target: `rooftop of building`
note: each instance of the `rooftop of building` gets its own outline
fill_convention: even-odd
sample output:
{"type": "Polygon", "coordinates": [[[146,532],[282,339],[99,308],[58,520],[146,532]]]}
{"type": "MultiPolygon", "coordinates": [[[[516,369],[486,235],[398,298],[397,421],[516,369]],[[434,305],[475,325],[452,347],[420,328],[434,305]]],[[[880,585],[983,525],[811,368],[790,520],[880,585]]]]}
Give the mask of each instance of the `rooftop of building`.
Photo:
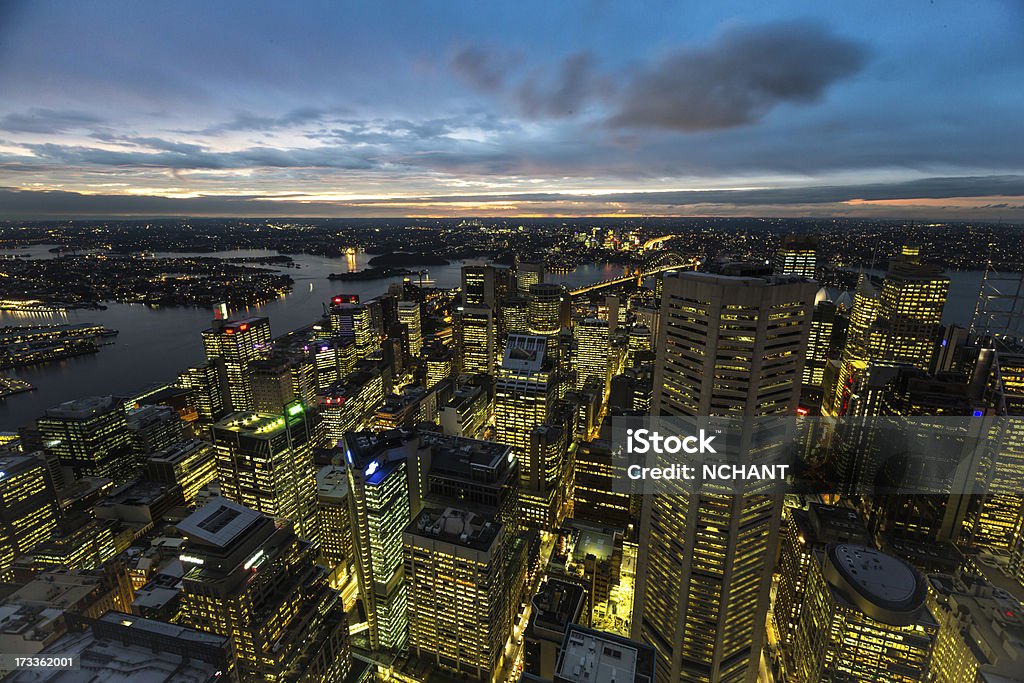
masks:
{"type": "Polygon", "coordinates": [[[594,630],[575,624],[569,626],[559,657],[556,674],[558,680],[574,683],[647,683],[653,680],[655,655],[652,647],[611,634],[594,630]]]}
{"type": "Polygon", "coordinates": [[[15,603],[40,605],[60,609],[71,608],[89,596],[104,581],[103,577],[86,571],[75,571],[56,569],[40,573],[23,586],[8,596],[8,602],[15,603]]]}
{"type": "Polygon", "coordinates": [[[246,331],[250,328],[263,323],[269,324],[269,318],[264,316],[251,316],[246,318],[230,320],[215,320],[211,328],[207,328],[204,333],[218,332],[224,334],[233,334],[246,331]]]}
{"type": "Polygon", "coordinates": [[[170,651],[161,645],[148,646],[138,644],[138,638],[125,639],[114,636],[115,628],[137,631],[153,637],[156,644],[165,639],[173,639],[180,646],[191,644],[227,650],[228,640],[224,637],[136,616],[112,612],[102,616],[93,630],[68,633],[43,650],[40,655],[77,656],[79,660],[79,669],[34,669],[13,672],[6,680],[21,683],[89,683],[96,680],[111,683],[189,683],[214,680],[218,677],[220,665],[214,662],[208,662],[197,656],[185,657],[170,651]],[[94,635],[102,631],[108,635],[102,636],[94,635]]]}
{"type": "Polygon", "coordinates": [[[148,506],[173,493],[173,489],[177,488],[176,485],[145,479],[136,479],[119,486],[109,493],[101,500],[97,502],[97,507],[118,505],[129,506],[148,506]]]}
{"type": "Polygon", "coordinates": [[[323,397],[332,399],[340,404],[346,399],[358,393],[367,384],[376,378],[380,376],[380,372],[364,367],[362,367],[348,374],[342,379],[333,383],[322,392],[323,397]]]}
{"type": "Polygon", "coordinates": [[[37,456],[30,454],[21,454],[6,452],[0,453],[0,482],[17,472],[38,467],[43,465],[43,461],[37,456]]]}
{"type": "Polygon", "coordinates": [[[196,539],[220,547],[226,547],[246,532],[263,517],[261,513],[223,498],[215,498],[177,525],[178,531],[191,539],[196,539]]]}
{"type": "Polygon", "coordinates": [[[448,507],[441,510],[425,508],[409,526],[406,531],[420,537],[436,539],[475,550],[486,551],[490,549],[499,534],[502,524],[485,516],[463,509],[448,507]]]}
{"type": "MultiPolygon", "coordinates": [[[[214,424],[213,429],[231,431],[248,436],[260,438],[271,438],[287,428],[286,416],[267,413],[246,412],[235,412],[214,424]]],[[[289,417],[293,414],[300,414],[304,409],[301,403],[293,403],[288,406],[289,417]]]]}
{"type": "Polygon", "coordinates": [[[586,600],[586,590],[579,585],[555,578],[550,578],[542,584],[532,599],[533,611],[530,618],[530,628],[535,631],[540,628],[562,634],[567,627],[581,616],[586,600]]]}
{"type": "Polygon", "coordinates": [[[1020,680],[1019,659],[1024,652],[1024,611],[1019,601],[1005,591],[994,586],[983,578],[967,575],[930,574],[927,578],[932,591],[940,598],[936,601],[957,616],[960,635],[988,677],[981,680],[995,681],[1004,680],[1020,680]]]}
{"type": "Polygon", "coordinates": [[[323,499],[330,499],[341,500],[348,496],[349,490],[349,485],[346,470],[340,466],[334,465],[328,465],[319,469],[316,476],[317,487],[319,496],[323,499]]]}
{"type": "Polygon", "coordinates": [[[810,284],[811,280],[795,275],[779,275],[771,274],[771,266],[760,263],[753,264],[746,262],[729,262],[719,265],[721,272],[691,271],[679,271],[672,275],[677,279],[691,280],[713,284],[727,284],[731,287],[739,286],[752,287],[759,287],[790,284],[810,284]]]}
{"type": "Polygon", "coordinates": [[[180,462],[198,450],[202,449],[209,446],[207,442],[197,439],[190,439],[177,442],[159,451],[153,453],[148,456],[148,460],[155,462],[163,462],[175,464],[180,462]]]}
{"type": "Polygon", "coordinates": [[[542,372],[547,354],[547,338],[540,336],[513,333],[509,335],[501,364],[503,369],[519,372],[542,372]]]}
{"type": "Polygon", "coordinates": [[[825,576],[836,598],[878,621],[888,624],[902,626],[916,623],[928,613],[924,606],[927,588],[924,578],[915,568],[902,559],[867,546],[848,543],[830,544],[825,550],[825,576]]]}
{"type": "Polygon", "coordinates": [[[452,436],[437,432],[422,430],[419,433],[420,446],[432,448],[432,467],[458,473],[469,473],[482,470],[499,470],[511,463],[514,457],[510,446],[492,441],[487,441],[458,436],[452,436]]]}
{"type": "Polygon", "coordinates": [[[61,403],[57,406],[44,411],[44,417],[63,419],[86,419],[109,411],[117,407],[117,400],[112,396],[91,396],[61,403]]]}
{"type": "Polygon", "coordinates": [[[60,619],[64,613],[63,609],[40,604],[29,604],[13,602],[0,604],[0,634],[7,636],[19,636],[27,641],[42,640],[53,631],[54,622],[60,619]]]}
{"type": "Polygon", "coordinates": [[[394,429],[379,433],[369,431],[349,432],[344,435],[343,445],[347,462],[352,466],[358,468],[366,468],[372,460],[380,460],[383,455],[393,452],[394,458],[400,458],[407,454],[405,447],[414,434],[410,430],[394,429]]]}

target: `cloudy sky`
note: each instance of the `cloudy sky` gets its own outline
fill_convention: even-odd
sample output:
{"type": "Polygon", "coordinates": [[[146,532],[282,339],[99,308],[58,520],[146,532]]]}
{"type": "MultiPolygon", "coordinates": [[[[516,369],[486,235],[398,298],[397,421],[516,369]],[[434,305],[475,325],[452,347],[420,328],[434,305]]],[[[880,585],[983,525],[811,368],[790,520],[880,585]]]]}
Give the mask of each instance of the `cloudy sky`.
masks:
{"type": "Polygon", "coordinates": [[[658,215],[864,216],[1024,221],[1024,0],[862,0],[856,3],[785,0],[644,0],[299,2],[65,2],[0,0],[0,218],[209,215],[253,216],[658,215]]]}

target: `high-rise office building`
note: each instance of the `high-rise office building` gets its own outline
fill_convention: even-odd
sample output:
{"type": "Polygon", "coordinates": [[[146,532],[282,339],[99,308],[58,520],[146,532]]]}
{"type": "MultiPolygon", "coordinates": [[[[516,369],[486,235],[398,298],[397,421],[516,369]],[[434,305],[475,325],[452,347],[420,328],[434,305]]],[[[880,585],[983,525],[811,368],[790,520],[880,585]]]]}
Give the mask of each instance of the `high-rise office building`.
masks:
{"type": "Polygon", "coordinates": [[[464,265],[461,270],[462,295],[461,300],[461,305],[467,307],[474,307],[485,306],[493,309],[497,303],[498,282],[497,269],[491,265],[464,265]]]}
{"type": "Polygon", "coordinates": [[[427,389],[431,389],[453,376],[456,368],[455,354],[453,350],[439,344],[431,344],[424,353],[425,375],[424,381],[427,389]]]}
{"type": "Polygon", "coordinates": [[[834,415],[846,414],[856,376],[870,364],[896,365],[901,364],[910,365],[926,371],[932,367],[950,282],[939,267],[922,263],[916,249],[904,247],[903,253],[890,260],[886,276],[880,284],[862,274],[855,293],[846,343],[842,356],[834,394],[828,413],[834,415]]]}
{"type": "Polygon", "coordinates": [[[504,299],[501,304],[501,322],[500,333],[503,338],[513,333],[527,334],[529,330],[530,300],[527,296],[517,296],[504,299]]]}
{"type": "Polygon", "coordinates": [[[317,549],[311,542],[298,538],[289,521],[281,521],[218,497],[177,525],[186,540],[179,558],[185,567],[179,622],[185,626],[230,637],[234,645],[240,681],[262,681],[331,683],[344,679],[351,667],[347,621],[341,597],[328,584],[327,570],[316,562],[317,549]]]}
{"type": "Polygon", "coordinates": [[[37,427],[46,450],[59,458],[62,467],[70,467],[76,478],[87,477],[105,477],[120,483],[133,477],[138,467],[138,462],[133,452],[125,411],[121,402],[113,397],[102,397],[91,397],[67,402],[45,411],[44,415],[37,420],[37,427]]]}
{"type": "Polygon", "coordinates": [[[933,650],[931,673],[934,683],[1004,683],[1021,679],[1020,658],[1024,653],[1024,618],[1019,609],[1019,602],[1005,591],[998,588],[983,577],[969,574],[927,574],[928,590],[927,607],[940,626],[933,650]]]}
{"type": "Polygon", "coordinates": [[[143,462],[148,454],[161,450],[180,440],[183,433],[183,424],[177,411],[170,406],[158,405],[145,405],[128,411],[126,423],[135,455],[139,462],[143,462]]]}
{"type": "Polygon", "coordinates": [[[880,314],[886,322],[885,333],[884,359],[892,362],[911,364],[926,372],[930,369],[941,327],[942,315],[949,291],[950,279],[943,275],[940,267],[922,263],[915,249],[905,248],[902,255],[891,260],[880,294],[880,314]]]}
{"type": "Polygon", "coordinates": [[[357,358],[364,358],[379,347],[380,335],[375,333],[371,320],[371,312],[368,307],[357,302],[353,303],[341,297],[333,297],[329,313],[329,324],[332,335],[352,340],[354,344],[357,358]]]}
{"type": "Polygon", "coordinates": [[[562,327],[561,318],[564,293],[562,286],[554,283],[538,283],[530,286],[529,293],[529,310],[528,329],[531,334],[547,338],[550,343],[555,340],[562,327]]]}
{"type": "Polygon", "coordinates": [[[580,443],[575,453],[574,495],[573,519],[590,522],[619,529],[627,529],[634,520],[634,495],[616,491],[614,484],[616,478],[625,476],[625,472],[621,471],[621,463],[616,463],[613,453],[613,443],[605,440],[594,440],[580,443]]]}
{"type": "MultiPolygon", "coordinates": [[[[650,540],[640,548],[633,636],[656,647],[658,681],[754,681],[757,676],[780,513],[778,502],[765,482],[757,480],[733,489],[705,483],[697,488],[678,482],[665,482],[654,495],[644,497],[640,536],[650,540]]],[[[815,286],[800,278],[726,276],[688,272],[664,278],[653,413],[662,416],[733,416],[747,418],[794,415],[797,406],[815,286]]]]}
{"type": "Polygon", "coordinates": [[[253,409],[251,378],[251,364],[269,353],[272,339],[269,319],[265,317],[252,317],[245,319],[230,321],[218,318],[213,321],[213,326],[202,332],[203,343],[208,361],[222,360],[224,366],[227,386],[227,394],[231,409],[237,411],[253,409]]]}
{"type": "Polygon", "coordinates": [[[153,481],[180,485],[186,505],[191,505],[202,488],[217,478],[216,452],[213,446],[207,442],[197,439],[179,441],[166,448],[149,455],[146,462],[146,476],[153,481]]]}
{"type": "Polygon", "coordinates": [[[251,367],[251,380],[253,399],[253,412],[278,413],[283,412],[284,406],[295,400],[300,400],[306,407],[315,406],[318,387],[317,380],[317,366],[313,357],[303,355],[287,356],[279,355],[263,360],[255,361],[251,367]]]}
{"type": "Polygon", "coordinates": [[[294,523],[297,535],[316,544],[320,541],[317,520],[317,497],[313,456],[313,417],[299,401],[287,406],[282,414],[236,413],[212,426],[211,435],[216,452],[217,471],[222,493],[225,498],[277,519],[287,519],[294,523]]]}
{"type": "Polygon", "coordinates": [[[384,397],[384,379],[379,371],[367,369],[354,372],[326,389],[319,398],[319,411],[323,421],[323,434],[329,446],[339,443],[347,432],[364,429],[371,424],[377,409],[384,397]]]}
{"type": "Polygon", "coordinates": [[[529,450],[529,436],[532,429],[548,421],[556,393],[552,364],[547,354],[547,340],[540,336],[513,334],[508,338],[502,362],[498,370],[495,387],[495,421],[498,441],[512,446],[521,457],[529,450]]]}
{"type": "Polygon", "coordinates": [[[539,434],[534,438],[534,429],[549,423],[557,394],[557,384],[552,363],[547,354],[547,339],[539,336],[512,334],[509,338],[495,384],[495,414],[496,440],[511,446],[520,459],[521,505],[526,520],[547,529],[558,506],[553,499],[560,489],[565,467],[564,441],[562,451],[539,434]]]}
{"type": "Polygon", "coordinates": [[[531,287],[536,284],[544,282],[545,276],[544,264],[541,262],[533,262],[521,261],[517,259],[516,266],[516,287],[519,294],[523,296],[529,294],[531,287]]]}
{"type": "Polygon", "coordinates": [[[344,378],[353,371],[358,360],[355,340],[350,337],[335,336],[321,339],[311,343],[308,353],[315,359],[317,386],[321,391],[344,378]]]}
{"type": "Polygon", "coordinates": [[[353,530],[349,512],[350,508],[348,476],[343,467],[332,465],[321,468],[317,474],[318,505],[321,539],[321,556],[330,571],[331,584],[337,585],[347,578],[354,569],[355,558],[353,530]]]}
{"type": "Polygon", "coordinates": [[[462,374],[495,374],[495,346],[496,342],[493,309],[482,305],[459,307],[455,313],[454,327],[458,366],[458,372],[462,374]]]}
{"type": "Polygon", "coordinates": [[[806,359],[803,372],[802,384],[806,391],[815,392],[820,392],[824,379],[824,372],[830,356],[833,332],[837,309],[833,301],[821,300],[816,303],[812,316],[806,359]]]}
{"type": "Polygon", "coordinates": [[[421,658],[430,660],[439,668],[478,681],[499,682],[505,645],[511,634],[516,610],[509,605],[517,601],[517,588],[506,574],[508,537],[502,533],[502,523],[466,509],[448,507],[442,510],[424,509],[404,532],[405,579],[408,586],[409,616],[409,648],[421,658]]]}
{"type": "Polygon", "coordinates": [[[594,379],[603,392],[601,398],[604,399],[611,377],[611,358],[608,322],[593,317],[578,322],[573,329],[575,344],[573,366],[576,372],[576,389],[582,389],[589,379],[594,379]]]}
{"type": "Polygon", "coordinates": [[[431,431],[419,430],[416,434],[416,458],[426,476],[425,495],[435,506],[462,505],[492,517],[503,524],[507,533],[516,527],[518,515],[518,462],[510,447],[496,442],[446,435],[431,431]]]}
{"type": "Polygon", "coordinates": [[[794,638],[794,670],[789,680],[811,683],[817,681],[890,681],[894,683],[917,683],[930,679],[932,653],[939,626],[925,604],[927,590],[925,578],[905,561],[877,550],[856,544],[838,543],[815,552],[809,570],[804,604],[794,638]]]}
{"type": "Polygon", "coordinates": [[[523,458],[520,473],[519,507],[521,516],[521,522],[531,527],[546,531],[556,530],[564,519],[568,482],[570,476],[568,454],[571,436],[563,427],[547,424],[534,426],[529,433],[529,447],[523,458]]]}
{"type": "Polygon", "coordinates": [[[398,653],[407,644],[409,624],[407,590],[403,556],[403,532],[420,509],[418,465],[411,446],[399,440],[375,435],[369,432],[349,432],[343,440],[350,488],[350,514],[353,521],[357,575],[361,597],[366,613],[370,649],[398,653]]]}
{"type": "Polygon", "coordinates": [[[777,571],[778,583],[771,617],[778,638],[779,672],[781,680],[788,680],[798,668],[796,663],[794,642],[801,613],[805,605],[809,574],[816,552],[823,551],[830,543],[848,543],[871,544],[870,532],[854,509],[812,503],[805,509],[788,507],[784,514],[777,571]]]}
{"type": "Polygon", "coordinates": [[[4,577],[16,557],[27,553],[37,544],[49,538],[57,528],[57,521],[60,515],[60,504],[43,458],[37,455],[0,454],[0,577],[4,577]]]}
{"type": "Polygon", "coordinates": [[[408,354],[414,358],[419,357],[423,344],[423,338],[421,324],[421,306],[419,302],[415,301],[398,301],[398,320],[404,326],[407,331],[408,337],[408,354]]]}
{"type": "Polygon", "coordinates": [[[814,236],[798,235],[788,235],[783,239],[782,244],[775,253],[773,260],[773,272],[777,275],[794,275],[810,279],[816,279],[816,260],[817,240],[814,236]]]}
{"type": "Polygon", "coordinates": [[[224,387],[226,381],[223,361],[218,360],[191,367],[179,376],[178,382],[179,386],[191,390],[193,403],[200,422],[209,424],[223,417],[228,409],[224,387]]]}

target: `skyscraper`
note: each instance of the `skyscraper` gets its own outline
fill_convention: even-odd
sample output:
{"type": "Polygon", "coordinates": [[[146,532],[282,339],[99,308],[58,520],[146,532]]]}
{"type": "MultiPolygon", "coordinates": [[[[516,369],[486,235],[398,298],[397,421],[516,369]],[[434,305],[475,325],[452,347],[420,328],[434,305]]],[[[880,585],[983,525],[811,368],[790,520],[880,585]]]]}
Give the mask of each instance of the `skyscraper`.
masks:
{"type": "Polygon", "coordinates": [[[289,521],[279,521],[225,499],[218,497],[177,525],[186,540],[180,558],[185,568],[179,623],[189,627],[233,638],[240,680],[252,682],[327,683],[344,680],[351,665],[346,614],[340,596],[328,585],[327,570],[316,563],[316,546],[296,536],[289,521]]]}
{"type": "Polygon", "coordinates": [[[409,355],[415,358],[419,356],[423,345],[423,339],[421,325],[421,306],[419,302],[415,301],[398,301],[398,318],[400,323],[405,326],[408,334],[408,349],[409,355]]]}
{"type": "Polygon", "coordinates": [[[339,296],[332,299],[329,315],[330,328],[332,335],[352,340],[355,345],[356,356],[363,359],[379,346],[379,335],[375,334],[371,321],[371,312],[367,307],[358,303],[350,303],[348,299],[339,296]]]}
{"type": "Polygon", "coordinates": [[[60,507],[57,495],[43,459],[33,455],[0,454],[0,577],[4,576],[16,557],[27,553],[37,544],[49,538],[57,528],[57,521],[60,515],[60,507]]]}
{"type": "Polygon", "coordinates": [[[450,348],[437,344],[431,344],[424,353],[425,375],[424,379],[426,388],[431,389],[454,375],[455,368],[455,354],[450,348]]]}
{"type": "Polygon", "coordinates": [[[370,369],[356,371],[325,389],[319,399],[319,411],[323,421],[324,438],[329,445],[337,444],[342,440],[346,432],[360,430],[369,426],[385,394],[383,377],[379,371],[370,369]]]}
{"type": "Polygon", "coordinates": [[[278,356],[254,362],[251,367],[251,380],[253,396],[253,408],[254,412],[281,413],[285,405],[297,399],[308,407],[314,406],[317,394],[317,368],[313,358],[304,355],[288,356],[278,356]]]}
{"type": "Polygon", "coordinates": [[[405,574],[409,595],[409,646],[419,657],[428,659],[441,669],[464,675],[475,681],[499,682],[504,646],[511,633],[515,611],[509,603],[517,602],[517,588],[506,572],[509,536],[504,535],[501,522],[465,509],[448,507],[442,510],[424,509],[404,532],[405,574]]]}
{"type": "Polygon", "coordinates": [[[545,269],[543,262],[533,262],[521,261],[517,259],[516,266],[516,286],[520,295],[527,295],[533,285],[544,282],[545,269]]]}
{"type": "Polygon", "coordinates": [[[251,381],[251,363],[266,356],[270,349],[271,335],[269,318],[263,317],[252,317],[246,319],[230,321],[222,319],[214,319],[212,327],[202,332],[203,343],[208,361],[222,360],[226,372],[227,392],[231,409],[236,411],[253,410],[253,403],[251,381]]]}
{"type": "MultiPolygon", "coordinates": [[[[658,681],[755,681],[761,648],[779,517],[778,503],[763,482],[747,482],[738,489],[705,484],[698,488],[670,482],[661,487],[658,495],[644,496],[640,536],[650,540],[640,548],[633,636],[656,647],[658,681]]],[[[655,378],[654,414],[664,416],[733,416],[746,418],[793,415],[797,406],[815,286],[800,278],[738,277],[688,272],[665,278],[655,378]]]]}
{"type": "Polygon", "coordinates": [[[528,325],[530,334],[546,337],[550,344],[555,341],[561,329],[561,317],[562,301],[564,293],[561,285],[550,283],[538,283],[530,286],[529,293],[529,316],[528,325]]]}
{"type": "Polygon", "coordinates": [[[146,462],[146,477],[155,481],[170,484],[177,484],[181,486],[183,496],[186,504],[191,505],[202,488],[217,478],[216,455],[213,446],[207,442],[197,439],[179,441],[164,449],[149,455],[146,462]]]}
{"type": "Polygon", "coordinates": [[[820,392],[823,383],[825,366],[827,365],[831,348],[831,342],[837,309],[835,304],[825,299],[816,303],[812,316],[807,353],[807,358],[804,366],[802,384],[807,390],[820,392]]]}
{"type": "Polygon", "coordinates": [[[361,596],[366,612],[370,648],[375,651],[400,652],[407,642],[409,625],[407,592],[403,556],[403,532],[420,509],[417,467],[411,448],[401,441],[377,436],[369,432],[349,432],[344,439],[345,456],[348,463],[351,515],[354,525],[357,574],[361,596]]]}
{"type": "Polygon", "coordinates": [[[582,389],[589,379],[594,379],[602,392],[602,402],[606,395],[611,376],[611,360],[609,330],[608,322],[594,318],[587,318],[577,323],[573,329],[575,344],[573,366],[576,372],[576,389],[582,389]]]}
{"type": "Polygon", "coordinates": [[[300,402],[293,402],[280,414],[235,413],[212,426],[211,434],[216,453],[217,470],[222,492],[225,498],[277,519],[287,519],[294,522],[297,535],[316,544],[320,543],[317,519],[317,495],[313,457],[313,418],[300,402]]]}
{"type": "Polygon", "coordinates": [[[108,397],[90,397],[64,403],[57,407],[49,409],[37,421],[37,427],[46,450],[58,457],[62,466],[71,468],[76,478],[87,477],[105,477],[120,483],[133,477],[139,464],[134,455],[125,412],[121,401],[108,397]]]}
{"type": "Polygon", "coordinates": [[[454,328],[459,373],[466,374],[495,374],[495,328],[492,308],[482,305],[458,307],[455,314],[454,328]]]}
{"type": "Polygon", "coordinates": [[[917,570],[901,559],[861,545],[838,543],[815,552],[810,564],[805,600],[797,627],[793,646],[795,667],[791,680],[802,682],[849,680],[854,681],[890,681],[894,683],[918,683],[929,679],[933,646],[938,633],[938,624],[926,606],[926,581],[917,570]]]}
{"type": "Polygon", "coordinates": [[[350,508],[348,476],[343,467],[331,465],[321,468],[318,472],[316,478],[318,493],[318,508],[320,524],[322,558],[329,568],[332,583],[338,583],[348,577],[354,568],[355,558],[353,530],[349,512],[350,508]]]}
{"type": "Polygon", "coordinates": [[[227,409],[224,385],[226,381],[223,361],[219,359],[188,368],[179,377],[177,384],[192,391],[192,399],[199,421],[205,424],[209,424],[224,416],[227,409]]]}
{"type": "Polygon", "coordinates": [[[464,265],[461,270],[462,292],[461,304],[466,307],[486,306],[493,309],[497,303],[497,280],[495,267],[490,265],[464,265]]]}
{"type": "Polygon", "coordinates": [[[891,259],[885,278],[880,285],[862,274],[855,294],[846,344],[842,357],[839,374],[829,412],[834,415],[843,415],[847,409],[856,375],[870,364],[892,365],[905,364],[927,371],[932,367],[950,282],[939,267],[922,263],[915,248],[905,247],[901,254],[891,259]]]}
{"type": "MultiPolygon", "coordinates": [[[[499,369],[495,387],[495,423],[498,441],[513,447],[520,460],[520,480],[525,490],[533,482],[538,486],[532,491],[547,500],[549,492],[548,481],[560,481],[562,467],[555,463],[549,463],[551,471],[539,459],[547,452],[539,445],[534,449],[532,442],[533,429],[549,422],[557,391],[557,383],[551,362],[547,355],[547,339],[539,336],[512,334],[508,339],[503,360],[499,369]]],[[[548,518],[548,506],[545,504],[525,516],[532,520],[548,518]]]]}
{"type": "Polygon", "coordinates": [[[817,240],[814,236],[800,235],[787,235],[773,257],[773,272],[777,275],[794,275],[810,279],[816,279],[816,258],[817,240]]]}

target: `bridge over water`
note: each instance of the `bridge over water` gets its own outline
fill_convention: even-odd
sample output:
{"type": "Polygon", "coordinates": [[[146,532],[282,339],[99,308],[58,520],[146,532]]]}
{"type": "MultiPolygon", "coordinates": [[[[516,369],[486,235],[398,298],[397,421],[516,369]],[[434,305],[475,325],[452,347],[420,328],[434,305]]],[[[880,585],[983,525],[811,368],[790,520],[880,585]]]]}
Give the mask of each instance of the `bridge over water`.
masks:
{"type": "Polygon", "coordinates": [[[639,271],[618,277],[598,282],[570,291],[570,296],[579,296],[606,288],[612,287],[632,281],[639,281],[646,277],[662,272],[681,269],[696,270],[699,264],[697,257],[686,257],[676,252],[668,251],[659,254],[642,265],[639,271]]]}

